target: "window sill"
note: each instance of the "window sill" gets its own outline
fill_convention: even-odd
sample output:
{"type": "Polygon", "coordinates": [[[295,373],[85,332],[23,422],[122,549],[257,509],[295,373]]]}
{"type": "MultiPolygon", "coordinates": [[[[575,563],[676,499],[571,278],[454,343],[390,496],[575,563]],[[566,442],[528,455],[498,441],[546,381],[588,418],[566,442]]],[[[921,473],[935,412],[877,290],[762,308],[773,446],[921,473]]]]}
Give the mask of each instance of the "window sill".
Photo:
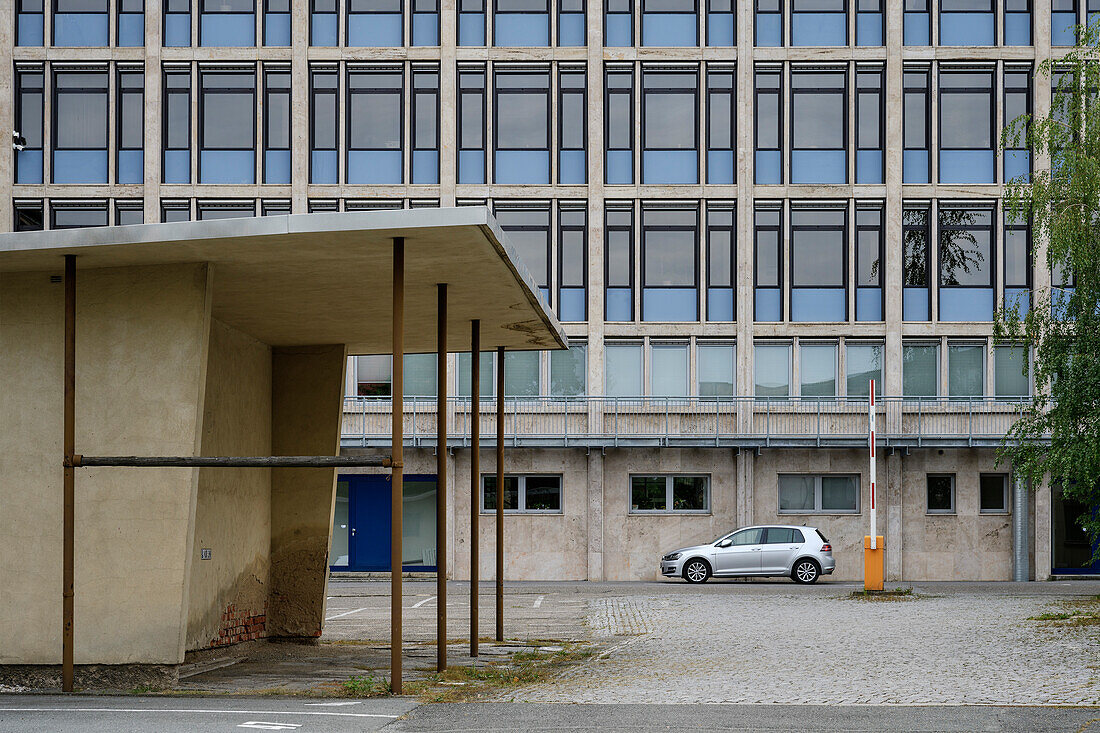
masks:
{"type": "Polygon", "coordinates": [[[627,513],[632,516],[710,516],[713,514],[708,510],[642,510],[632,509],[627,513]]]}

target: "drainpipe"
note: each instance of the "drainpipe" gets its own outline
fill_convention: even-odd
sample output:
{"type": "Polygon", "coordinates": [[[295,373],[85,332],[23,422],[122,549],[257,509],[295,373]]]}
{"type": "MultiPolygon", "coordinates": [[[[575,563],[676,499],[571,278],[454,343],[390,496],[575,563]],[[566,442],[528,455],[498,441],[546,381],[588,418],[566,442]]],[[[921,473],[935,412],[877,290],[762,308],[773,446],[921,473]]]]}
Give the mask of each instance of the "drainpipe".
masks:
{"type": "Polygon", "coordinates": [[[1018,474],[1012,474],[1014,496],[1013,501],[1014,512],[1013,517],[1014,581],[1026,583],[1030,578],[1029,539],[1029,494],[1027,480],[1018,474]]]}

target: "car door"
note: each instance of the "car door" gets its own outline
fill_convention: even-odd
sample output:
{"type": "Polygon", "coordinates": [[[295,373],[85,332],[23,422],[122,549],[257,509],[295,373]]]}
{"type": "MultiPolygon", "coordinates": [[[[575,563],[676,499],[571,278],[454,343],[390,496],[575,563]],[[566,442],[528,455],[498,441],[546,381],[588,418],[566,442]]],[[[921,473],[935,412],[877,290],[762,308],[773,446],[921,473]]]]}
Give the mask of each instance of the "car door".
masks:
{"type": "Polygon", "coordinates": [[[795,528],[783,527],[767,527],[764,535],[761,556],[761,572],[783,574],[787,572],[796,555],[804,541],[801,531],[795,528]]]}
{"type": "Polygon", "coordinates": [[[716,547],[715,566],[715,575],[751,573],[756,573],[760,572],[763,529],[759,528],[742,529],[726,538],[731,542],[727,547],[716,547]]]}

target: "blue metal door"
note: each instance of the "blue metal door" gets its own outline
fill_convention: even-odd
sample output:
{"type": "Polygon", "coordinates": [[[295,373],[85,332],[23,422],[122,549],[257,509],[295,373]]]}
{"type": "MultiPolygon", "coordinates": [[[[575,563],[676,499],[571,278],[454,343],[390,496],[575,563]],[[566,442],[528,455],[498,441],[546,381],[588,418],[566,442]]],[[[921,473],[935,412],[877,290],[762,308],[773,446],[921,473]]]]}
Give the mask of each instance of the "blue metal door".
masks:
{"type": "MultiPolygon", "coordinates": [[[[373,474],[348,474],[339,476],[339,480],[348,482],[349,517],[348,543],[349,551],[348,566],[339,570],[384,572],[391,570],[391,480],[389,475],[373,474]]],[[[406,475],[404,479],[404,498],[403,569],[407,571],[432,571],[436,570],[434,537],[436,475],[406,475]]]]}

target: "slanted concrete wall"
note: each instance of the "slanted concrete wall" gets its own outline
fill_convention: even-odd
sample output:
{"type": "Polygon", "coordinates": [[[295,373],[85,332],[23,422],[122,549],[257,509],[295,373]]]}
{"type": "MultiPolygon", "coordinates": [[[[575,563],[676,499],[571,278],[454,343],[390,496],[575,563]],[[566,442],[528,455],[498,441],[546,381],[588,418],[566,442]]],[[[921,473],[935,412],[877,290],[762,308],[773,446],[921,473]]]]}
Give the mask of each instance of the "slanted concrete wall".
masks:
{"type": "MultiPolygon", "coordinates": [[[[296,637],[320,637],[323,626],[328,565],[327,559],[335,498],[335,470],[309,468],[305,469],[276,469],[272,471],[271,510],[270,588],[266,624],[267,636],[296,637]]],[[[344,345],[324,346],[273,349],[272,358],[272,448],[275,455],[338,455],[346,354],[344,345]]]]}
{"type": "MultiPolygon", "coordinates": [[[[189,581],[186,650],[194,650],[251,640],[263,636],[268,590],[271,470],[252,468],[200,468],[193,537],[192,563],[189,581]],[[210,560],[201,560],[201,550],[210,549],[210,560]]],[[[251,337],[212,318],[202,427],[201,456],[262,456],[271,454],[271,349],[251,337]]]]}
{"type": "MultiPolygon", "coordinates": [[[[63,268],[60,256],[56,272],[0,274],[0,475],[0,664],[60,664],[62,648],[62,523],[63,285],[49,280],[63,268]]],[[[198,446],[209,329],[208,267],[199,264],[78,271],[77,304],[76,451],[88,455],[192,455],[198,446]]],[[[191,523],[198,471],[190,469],[77,468],[75,519],[75,662],[170,664],[182,662],[191,523]]]]}

